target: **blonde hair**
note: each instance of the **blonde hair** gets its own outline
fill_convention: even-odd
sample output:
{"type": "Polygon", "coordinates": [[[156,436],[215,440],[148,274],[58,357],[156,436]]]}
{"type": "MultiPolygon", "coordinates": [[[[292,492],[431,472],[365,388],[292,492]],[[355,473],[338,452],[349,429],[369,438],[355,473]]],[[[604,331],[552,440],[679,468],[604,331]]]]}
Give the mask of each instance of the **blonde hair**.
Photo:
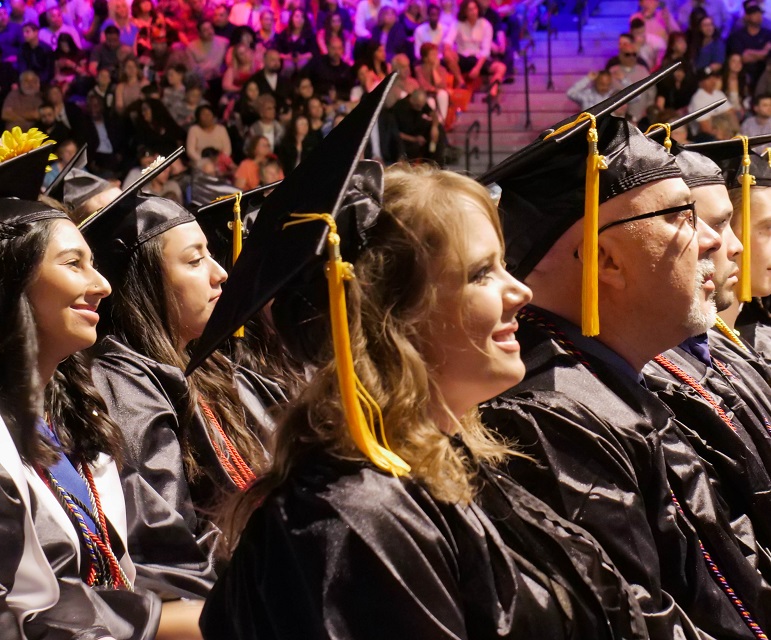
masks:
{"type": "MultiPolygon", "coordinates": [[[[447,276],[458,279],[458,305],[467,276],[465,217],[458,215],[459,199],[468,200],[487,216],[502,242],[502,235],[497,210],[484,187],[467,177],[423,165],[418,167],[399,165],[386,170],[383,208],[368,246],[355,262],[356,277],[347,289],[351,346],[358,376],[382,410],[389,447],[412,467],[411,478],[422,483],[437,501],[469,503],[474,497],[474,460],[498,464],[513,452],[505,442],[485,428],[475,407],[458,422],[444,402],[424,355],[437,322],[445,321],[431,311],[443,285],[447,297],[447,276]],[[436,422],[437,412],[459,424],[465,448],[454,445],[436,422]]],[[[277,444],[272,471],[225,510],[222,524],[232,549],[251,512],[271,491],[282,484],[301,460],[326,452],[342,459],[364,460],[348,432],[337,386],[335,363],[328,358],[315,374],[312,382],[288,410],[277,432],[277,444]]]]}

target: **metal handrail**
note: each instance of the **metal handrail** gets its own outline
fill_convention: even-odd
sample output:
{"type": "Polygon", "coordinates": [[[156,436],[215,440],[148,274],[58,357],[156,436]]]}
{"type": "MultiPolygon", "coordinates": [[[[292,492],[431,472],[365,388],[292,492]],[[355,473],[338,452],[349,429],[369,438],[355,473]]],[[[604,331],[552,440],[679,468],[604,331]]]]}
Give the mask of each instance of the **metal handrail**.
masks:
{"type": "Polygon", "coordinates": [[[481,123],[476,119],[468,128],[465,134],[464,144],[466,172],[470,174],[470,159],[472,155],[477,159],[479,156],[479,147],[477,146],[471,147],[471,135],[479,135],[481,128],[481,123]]]}

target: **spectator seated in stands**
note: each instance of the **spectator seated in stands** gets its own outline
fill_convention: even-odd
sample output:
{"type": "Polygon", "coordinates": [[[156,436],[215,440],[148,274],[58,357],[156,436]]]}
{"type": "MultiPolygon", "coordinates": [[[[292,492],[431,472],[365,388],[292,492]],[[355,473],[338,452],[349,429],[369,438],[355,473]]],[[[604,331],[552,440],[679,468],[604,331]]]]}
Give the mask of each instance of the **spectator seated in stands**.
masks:
{"type": "Polygon", "coordinates": [[[37,25],[39,22],[38,14],[33,7],[27,5],[26,0],[10,0],[9,4],[10,8],[9,17],[10,21],[21,26],[30,22],[31,22],[37,25]]]}
{"type": "Polygon", "coordinates": [[[279,113],[283,113],[291,109],[292,83],[285,77],[280,74],[282,63],[280,53],[274,49],[268,49],[264,56],[264,67],[253,76],[258,86],[260,95],[271,95],[274,99],[279,113]]]}
{"type": "Polygon", "coordinates": [[[276,112],[276,102],[272,95],[268,94],[266,95],[260,95],[257,102],[258,107],[259,119],[249,128],[245,146],[248,144],[250,139],[255,137],[262,136],[268,139],[271,146],[271,151],[275,151],[284,134],[284,128],[277,119],[276,112]]]}
{"type": "Polygon", "coordinates": [[[388,63],[392,62],[394,57],[399,54],[407,55],[408,57],[412,55],[412,47],[403,24],[397,18],[397,13],[395,8],[389,5],[385,5],[380,8],[377,25],[372,31],[372,41],[383,45],[385,49],[385,58],[388,63]]]}
{"type": "MultiPolygon", "coordinates": [[[[752,100],[752,107],[753,115],[744,120],[741,126],[740,131],[742,135],[751,136],[766,135],[771,134],[771,94],[756,94],[752,100]]],[[[763,153],[771,144],[752,148],[757,153],[763,153]]]]}
{"type": "Polygon", "coordinates": [[[239,43],[232,48],[232,54],[230,62],[227,66],[222,81],[222,87],[224,94],[223,98],[228,100],[236,98],[245,84],[258,70],[257,62],[253,50],[243,43],[239,43]]]}
{"type": "Polygon", "coordinates": [[[440,60],[453,76],[455,80],[455,86],[461,89],[464,85],[464,80],[459,68],[457,54],[454,49],[455,37],[455,23],[451,27],[441,21],[441,8],[435,4],[430,4],[427,10],[428,20],[416,28],[414,36],[415,60],[422,60],[421,48],[423,44],[430,43],[437,46],[440,60]]]}
{"type": "Polygon", "coordinates": [[[52,48],[41,42],[39,38],[39,28],[37,24],[31,22],[25,24],[22,29],[24,41],[20,49],[17,65],[19,72],[30,70],[36,73],[41,83],[46,84],[51,82],[54,75],[54,54],[52,48]]]}
{"type": "Polygon", "coordinates": [[[0,48],[2,51],[2,59],[8,62],[15,63],[18,57],[20,49],[24,41],[21,25],[11,22],[7,5],[4,3],[0,5],[0,48]]]}
{"type": "Polygon", "coordinates": [[[125,60],[121,66],[120,80],[115,89],[115,110],[118,115],[123,115],[131,106],[142,98],[142,89],[149,84],[149,81],[143,76],[135,58],[131,57],[125,60]]]}
{"type": "Polygon", "coordinates": [[[381,0],[360,0],[356,6],[356,10],[354,20],[354,34],[356,38],[356,49],[354,53],[354,58],[358,58],[360,53],[373,37],[372,33],[377,25],[379,13],[381,6],[381,0]]]}
{"type": "Polygon", "coordinates": [[[750,90],[753,91],[756,84],[765,67],[765,61],[771,51],[771,30],[762,26],[763,20],[763,9],[759,0],[747,0],[743,3],[744,11],[744,24],[731,34],[727,42],[727,52],[731,54],[736,53],[741,54],[745,72],[749,79],[750,90]]]}
{"type": "Polygon", "coordinates": [[[437,115],[427,104],[427,96],[425,91],[418,89],[408,96],[398,101],[394,106],[392,110],[405,151],[405,155],[408,160],[432,160],[441,165],[443,161],[444,148],[443,129],[439,123],[437,115]]]}
{"type": "Polygon", "coordinates": [[[236,26],[249,26],[255,31],[259,30],[260,24],[260,16],[266,10],[270,10],[270,2],[261,0],[245,0],[247,1],[237,2],[232,5],[230,12],[230,23],[236,26]]]}
{"type": "Polygon", "coordinates": [[[657,84],[656,89],[656,106],[661,110],[668,109],[666,110],[682,111],[687,109],[693,95],[698,88],[698,84],[695,73],[692,70],[690,65],[681,65],[670,75],[657,84]]]}
{"type": "Polygon", "coordinates": [[[423,3],[419,0],[408,0],[404,12],[399,16],[399,20],[404,27],[407,36],[410,41],[414,43],[414,33],[418,26],[422,24],[425,20],[423,3]]]}
{"type": "MultiPolygon", "coordinates": [[[[649,72],[643,60],[638,56],[636,43],[632,35],[628,33],[624,33],[619,36],[619,51],[618,55],[610,59],[606,66],[606,70],[610,72],[613,83],[614,92],[648,76],[649,72]]],[[[655,89],[651,88],[633,100],[627,103],[627,117],[636,123],[644,116],[648,106],[655,102],[655,89]]]]}
{"type": "Polygon", "coordinates": [[[215,149],[220,153],[230,157],[232,153],[230,138],[224,126],[218,122],[211,106],[207,105],[200,105],[196,111],[195,116],[195,123],[190,128],[187,135],[186,149],[188,157],[195,164],[201,159],[203,150],[209,148],[215,149]]]}
{"type": "Polygon", "coordinates": [[[273,12],[270,8],[263,10],[260,16],[258,28],[255,33],[255,41],[257,46],[261,46],[266,49],[275,48],[275,40],[277,36],[275,25],[276,20],[273,12]]]}
{"type": "Polygon", "coordinates": [[[40,41],[48,45],[52,50],[56,49],[59,36],[63,34],[68,34],[73,40],[78,48],[82,48],[81,36],[77,29],[71,26],[64,24],[62,13],[60,7],[56,6],[46,10],[47,27],[40,29],[39,34],[40,41]]]}
{"type": "MultiPolygon", "coordinates": [[[[732,137],[739,131],[739,123],[735,112],[730,103],[726,102],[697,119],[696,123],[692,123],[692,139],[697,142],[719,139],[726,139],[732,137]]],[[[699,84],[699,88],[694,94],[689,104],[688,111],[693,112],[726,97],[725,93],[718,88],[721,76],[709,67],[697,71],[697,77],[699,84]]]]}
{"type": "MultiPolygon", "coordinates": [[[[493,31],[493,36],[491,46],[491,59],[498,60],[506,64],[507,70],[513,70],[512,63],[513,48],[507,46],[507,26],[503,21],[499,13],[492,5],[490,0],[477,0],[480,11],[480,16],[486,20],[491,24],[493,31]]],[[[507,80],[513,81],[513,77],[507,77],[507,80]]]]}
{"type": "Polygon", "coordinates": [[[327,24],[331,15],[337,15],[340,19],[342,25],[342,29],[349,34],[353,32],[353,21],[350,12],[339,3],[338,0],[326,0],[320,4],[316,18],[316,30],[319,32],[327,28],[327,24]]]}
{"type": "Polygon", "coordinates": [[[630,18],[640,18],[645,21],[647,33],[655,35],[665,40],[667,39],[670,33],[681,31],[680,26],[670,13],[666,5],[661,6],[658,0],[640,0],[640,10],[630,18]]]}
{"type": "Polygon", "coordinates": [[[692,44],[692,51],[690,57],[696,69],[702,69],[708,66],[717,72],[721,71],[726,58],[726,47],[725,43],[717,31],[712,17],[708,16],[704,16],[699,22],[698,30],[695,34],[692,44]]]}
{"type": "Polygon", "coordinates": [[[85,135],[85,116],[82,109],[71,99],[65,99],[62,89],[57,85],[51,85],[44,91],[43,100],[54,108],[54,118],[72,132],[72,136],[75,142],[80,146],[87,142],[85,135]]]}
{"type": "Polygon", "coordinates": [[[89,74],[95,77],[99,68],[105,68],[109,70],[111,74],[116,74],[122,62],[130,56],[132,51],[130,47],[120,42],[120,32],[117,26],[111,25],[104,30],[104,41],[93,48],[90,55],[89,66],[89,74]]]}
{"type": "Polygon", "coordinates": [[[296,8],[291,11],[289,25],[275,38],[275,46],[280,54],[283,66],[281,73],[285,78],[291,78],[306,66],[313,57],[318,54],[315,32],[306,17],[305,13],[302,9],[296,8]]]}
{"type": "MultiPolygon", "coordinates": [[[[269,185],[284,179],[285,175],[281,164],[277,157],[274,156],[267,159],[260,167],[260,186],[269,185]]],[[[268,195],[270,191],[265,193],[268,195]]]]}
{"type": "Polygon", "coordinates": [[[38,110],[38,119],[34,126],[47,135],[52,140],[57,142],[69,139],[72,134],[69,128],[56,119],[55,109],[51,103],[42,102],[38,110]]]}
{"type": "Polygon", "coordinates": [[[449,110],[449,104],[450,98],[448,89],[447,72],[439,62],[439,50],[436,44],[424,42],[420,50],[420,57],[421,63],[415,67],[415,76],[420,88],[427,92],[429,106],[439,112],[441,121],[446,123],[449,110]]]}
{"type": "Polygon", "coordinates": [[[2,105],[2,119],[5,123],[5,127],[9,130],[16,126],[20,127],[22,131],[26,131],[35,124],[39,116],[39,108],[43,101],[40,90],[41,84],[40,79],[34,71],[28,69],[20,74],[19,87],[10,91],[2,105]]]}
{"type": "Polygon", "coordinates": [[[458,23],[456,33],[456,48],[458,56],[458,62],[461,72],[468,76],[469,80],[473,81],[482,76],[488,76],[491,84],[503,81],[506,73],[506,65],[499,61],[491,60],[491,49],[493,38],[493,29],[489,22],[480,16],[480,8],[477,0],[463,0],[458,13],[458,23]]]}
{"type": "Polygon", "coordinates": [[[273,155],[270,143],[264,136],[258,136],[249,139],[248,143],[245,150],[246,157],[240,163],[234,175],[234,186],[241,191],[247,191],[255,188],[260,185],[260,167],[273,155]]]}
{"type": "Polygon", "coordinates": [[[124,142],[124,137],[120,124],[105,107],[104,100],[94,92],[90,92],[87,98],[86,136],[88,145],[88,169],[91,173],[109,180],[120,177],[125,169],[123,163],[125,155],[124,142]]]}
{"type": "MultiPolygon", "coordinates": [[[[186,89],[184,82],[187,71],[185,65],[177,64],[168,68],[165,74],[164,81],[164,85],[162,89],[162,102],[176,123],[186,128],[192,124],[192,119],[186,120],[190,114],[189,109],[182,107],[185,101],[186,89]]],[[[196,104],[193,111],[198,105],[196,104]]]]}
{"type": "Polygon", "coordinates": [[[332,12],[327,15],[326,21],[317,32],[317,43],[319,51],[323,56],[329,54],[329,44],[332,39],[338,39],[342,41],[343,45],[343,54],[342,58],[349,66],[353,61],[353,54],[352,37],[350,31],[345,30],[343,21],[338,12],[332,12]]]}
{"type": "Polygon", "coordinates": [[[228,40],[215,34],[211,20],[203,19],[198,24],[198,38],[189,43],[187,51],[192,63],[192,70],[211,87],[212,83],[221,82],[225,59],[229,44],[228,40]]]}
{"type": "Polygon", "coordinates": [[[318,96],[313,96],[306,101],[302,111],[308,118],[311,132],[317,136],[320,141],[323,138],[329,128],[331,122],[326,111],[323,103],[318,96]]]}
{"type": "Polygon", "coordinates": [[[354,84],[354,75],[351,66],[344,61],[344,43],[340,38],[334,37],[328,41],[328,54],[315,57],[305,68],[304,72],[311,80],[318,93],[332,103],[339,101],[347,101],[354,84]]]}
{"type": "Polygon", "coordinates": [[[109,69],[105,68],[100,68],[97,72],[95,82],[91,92],[101,97],[107,110],[112,111],[115,99],[115,87],[113,83],[113,77],[109,69]]]}
{"type": "Polygon", "coordinates": [[[79,95],[85,95],[90,87],[88,83],[88,55],[78,47],[69,33],[63,33],[58,37],[54,57],[54,83],[62,87],[65,91],[79,95]]]}
{"type": "Polygon", "coordinates": [[[101,27],[102,33],[105,33],[107,28],[114,26],[118,29],[120,42],[133,52],[139,31],[139,27],[131,21],[129,5],[126,0],[109,0],[109,18],[102,23],[101,27]]]}
{"type": "Polygon", "coordinates": [[[638,56],[644,61],[648,69],[652,70],[658,67],[659,62],[665,54],[667,42],[658,36],[647,33],[645,21],[640,18],[631,18],[629,26],[629,32],[632,36],[637,47],[638,56]]]}
{"type": "Polygon", "coordinates": [[[394,83],[389,96],[386,102],[386,106],[390,107],[397,101],[409,95],[414,91],[420,88],[420,84],[412,75],[409,58],[404,54],[398,54],[393,60],[393,70],[397,73],[397,77],[394,83]]]}
{"type": "Polygon", "coordinates": [[[230,20],[230,10],[228,6],[223,4],[220,4],[214,7],[212,15],[212,24],[216,35],[224,38],[233,44],[232,37],[237,27],[230,20]]]}
{"type": "MultiPolygon", "coordinates": [[[[715,38],[723,40],[728,36],[733,25],[733,17],[727,8],[726,3],[722,0],[685,0],[680,6],[676,19],[681,26],[691,25],[691,18],[694,13],[702,13],[711,18],[716,29],[715,38]]],[[[697,65],[698,69],[707,65],[697,65]]]]}
{"type": "Polygon", "coordinates": [[[290,172],[304,160],[321,141],[321,134],[311,131],[308,117],[303,114],[297,114],[291,120],[284,136],[276,149],[276,153],[286,173],[290,172]]]}
{"type": "Polygon", "coordinates": [[[581,112],[611,96],[614,92],[612,84],[612,80],[610,72],[606,70],[602,70],[598,72],[591,72],[579,80],[571,87],[567,90],[567,97],[578,105],[581,112]]]}

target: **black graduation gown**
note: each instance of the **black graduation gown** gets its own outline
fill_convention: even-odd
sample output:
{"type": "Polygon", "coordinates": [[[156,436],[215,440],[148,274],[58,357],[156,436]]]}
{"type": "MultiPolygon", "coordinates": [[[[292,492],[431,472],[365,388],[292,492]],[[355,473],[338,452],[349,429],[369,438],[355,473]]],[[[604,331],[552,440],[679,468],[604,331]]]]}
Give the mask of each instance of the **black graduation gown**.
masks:
{"type": "Polygon", "coordinates": [[[753,298],[751,302],[743,304],[741,311],[736,321],[735,326],[742,339],[750,344],[762,357],[767,362],[771,362],[771,316],[759,298],[753,298]]]}
{"type": "Polygon", "coordinates": [[[762,626],[771,614],[771,593],[746,559],[714,492],[708,474],[667,407],[641,386],[634,376],[592,354],[561,346],[538,323],[562,332],[573,325],[557,317],[533,308],[539,317],[523,313],[518,336],[528,373],[522,383],[483,407],[483,417],[488,424],[505,435],[517,439],[524,452],[530,454],[536,462],[514,459],[508,467],[511,475],[560,514],[590,531],[600,542],[628,581],[640,587],[640,603],[650,622],[659,628],[651,636],[672,637],[678,622],[673,600],[702,631],[721,638],[750,638],[754,636],[730,600],[719,587],[701,555],[700,541],[762,626]]]}
{"type": "Polygon", "coordinates": [[[657,395],[674,413],[691,445],[704,462],[724,511],[730,520],[734,534],[743,544],[746,557],[768,579],[771,575],[771,558],[769,552],[771,541],[771,478],[764,463],[764,457],[771,453],[771,441],[765,429],[742,398],[748,390],[739,384],[738,374],[727,375],[719,369],[707,365],[687,351],[679,347],[662,354],[673,364],[695,380],[703,388],[731,422],[731,427],[719,416],[716,408],[691,387],[655,362],[648,363],[643,371],[647,387],[657,395]]]}
{"type": "Polygon", "coordinates": [[[205,640],[384,639],[408,638],[443,639],[543,638],[551,640],[587,638],[648,638],[641,614],[632,593],[597,543],[581,529],[567,522],[506,477],[482,468],[483,487],[475,503],[466,507],[438,502],[417,482],[386,475],[367,464],[340,460],[318,452],[253,513],[229,566],[208,598],[200,623],[205,640]]]}
{"type": "MultiPolygon", "coordinates": [[[[188,435],[190,448],[204,472],[190,482],[186,478],[180,439],[180,417],[186,412],[187,385],[182,371],[175,367],[160,364],[133,351],[113,338],[108,336],[94,348],[92,370],[95,384],[104,398],[111,416],[121,428],[127,443],[127,458],[122,471],[122,481],[127,504],[129,524],[129,548],[137,566],[138,582],[166,598],[184,597],[205,598],[216,578],[215,547],[219,532],[203,512],[211,508],[224,493],[234,493],[237,488],[217,457],[206,418],[197,410],[188,435]]],[[[238,390],[250,425],[270,458],[273,423],[266,408],[282,401],[281,393],[274,385],[251,372],[239,368],[236,377],[238,390]]]]}

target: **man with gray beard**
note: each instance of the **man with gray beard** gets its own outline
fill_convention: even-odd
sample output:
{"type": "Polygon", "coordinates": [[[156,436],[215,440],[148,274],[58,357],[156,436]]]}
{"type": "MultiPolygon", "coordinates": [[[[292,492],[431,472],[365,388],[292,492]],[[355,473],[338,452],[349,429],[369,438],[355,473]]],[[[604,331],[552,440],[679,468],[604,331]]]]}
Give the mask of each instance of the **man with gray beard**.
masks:
{"type": "MultiPolygon", "coordinates": [[[[771,468],[771,439],[764,423],[771,408],[766,406],[771,392],[763,377],[743,358],[725,357],[722,342],[728,339],[718,330],[710,329],[655,357],[643,370],[646,385],[672,410],[694,449],[705,462],[715,491],[721,498],[734,535],[743,543],[748,561],[768,579],[771,575],[768,559],[771,542],[771,479],[767,470],[771,468]]],[[[696,205],[700,219],[722,237],[721,247],[708,259],[700,260],[697,272],[697,283],[707,274],[714,273],[715,304],[708,318],[703,318],[698,304],[694,304],[694,315],[711,327],[716,319],[715,312],[728,308],[735,300],[739,258],[743,248],[731,227],[733,208],[720,167],[706,156],[689,149],[705,148],[699,145],[679,147],[675,145],[672,150],[696,205]]],[[[741,161],[744,144],[738,139],[706,147],[712,154],[741,161]]]]}
{"type": "Polygon", "coordinates": [[[669,408],[643,385],[641,370],[651,358],[708,329],[715,317],[713,272],[707,261],[721,248],[721,236],[700,220],[674,158],[627,122],[601,113],[610,103],[595,107],[598,162],[586,140],[588,122],[560,127],[550,139],[541,138],[480,178],[486,184],[497,183],[502,190],[499,208],[503,217],[507,268],[533,290],[535,303],[520,312],[517,336],[528,372],[524,382],[482,407],[485,421],[505,436],[515,438],[528,459],[515,457],[506,470],[563,516],[592,531],[637,593],[653,638],[705,637],[757,638],[757,629],[771,628],[771,589],[745,554],[744,543],[735,534],[709,471],[669,408]],[[592,225],[593,197],[587,197],[585,184],[593,179],[592,166],[605,166],[599,173],[598,232],[585,233],[584,216],[592,225]],[[596,292],[600,334],[584,336],[580,324],[596,333],[589,303],[596,292]]]}

